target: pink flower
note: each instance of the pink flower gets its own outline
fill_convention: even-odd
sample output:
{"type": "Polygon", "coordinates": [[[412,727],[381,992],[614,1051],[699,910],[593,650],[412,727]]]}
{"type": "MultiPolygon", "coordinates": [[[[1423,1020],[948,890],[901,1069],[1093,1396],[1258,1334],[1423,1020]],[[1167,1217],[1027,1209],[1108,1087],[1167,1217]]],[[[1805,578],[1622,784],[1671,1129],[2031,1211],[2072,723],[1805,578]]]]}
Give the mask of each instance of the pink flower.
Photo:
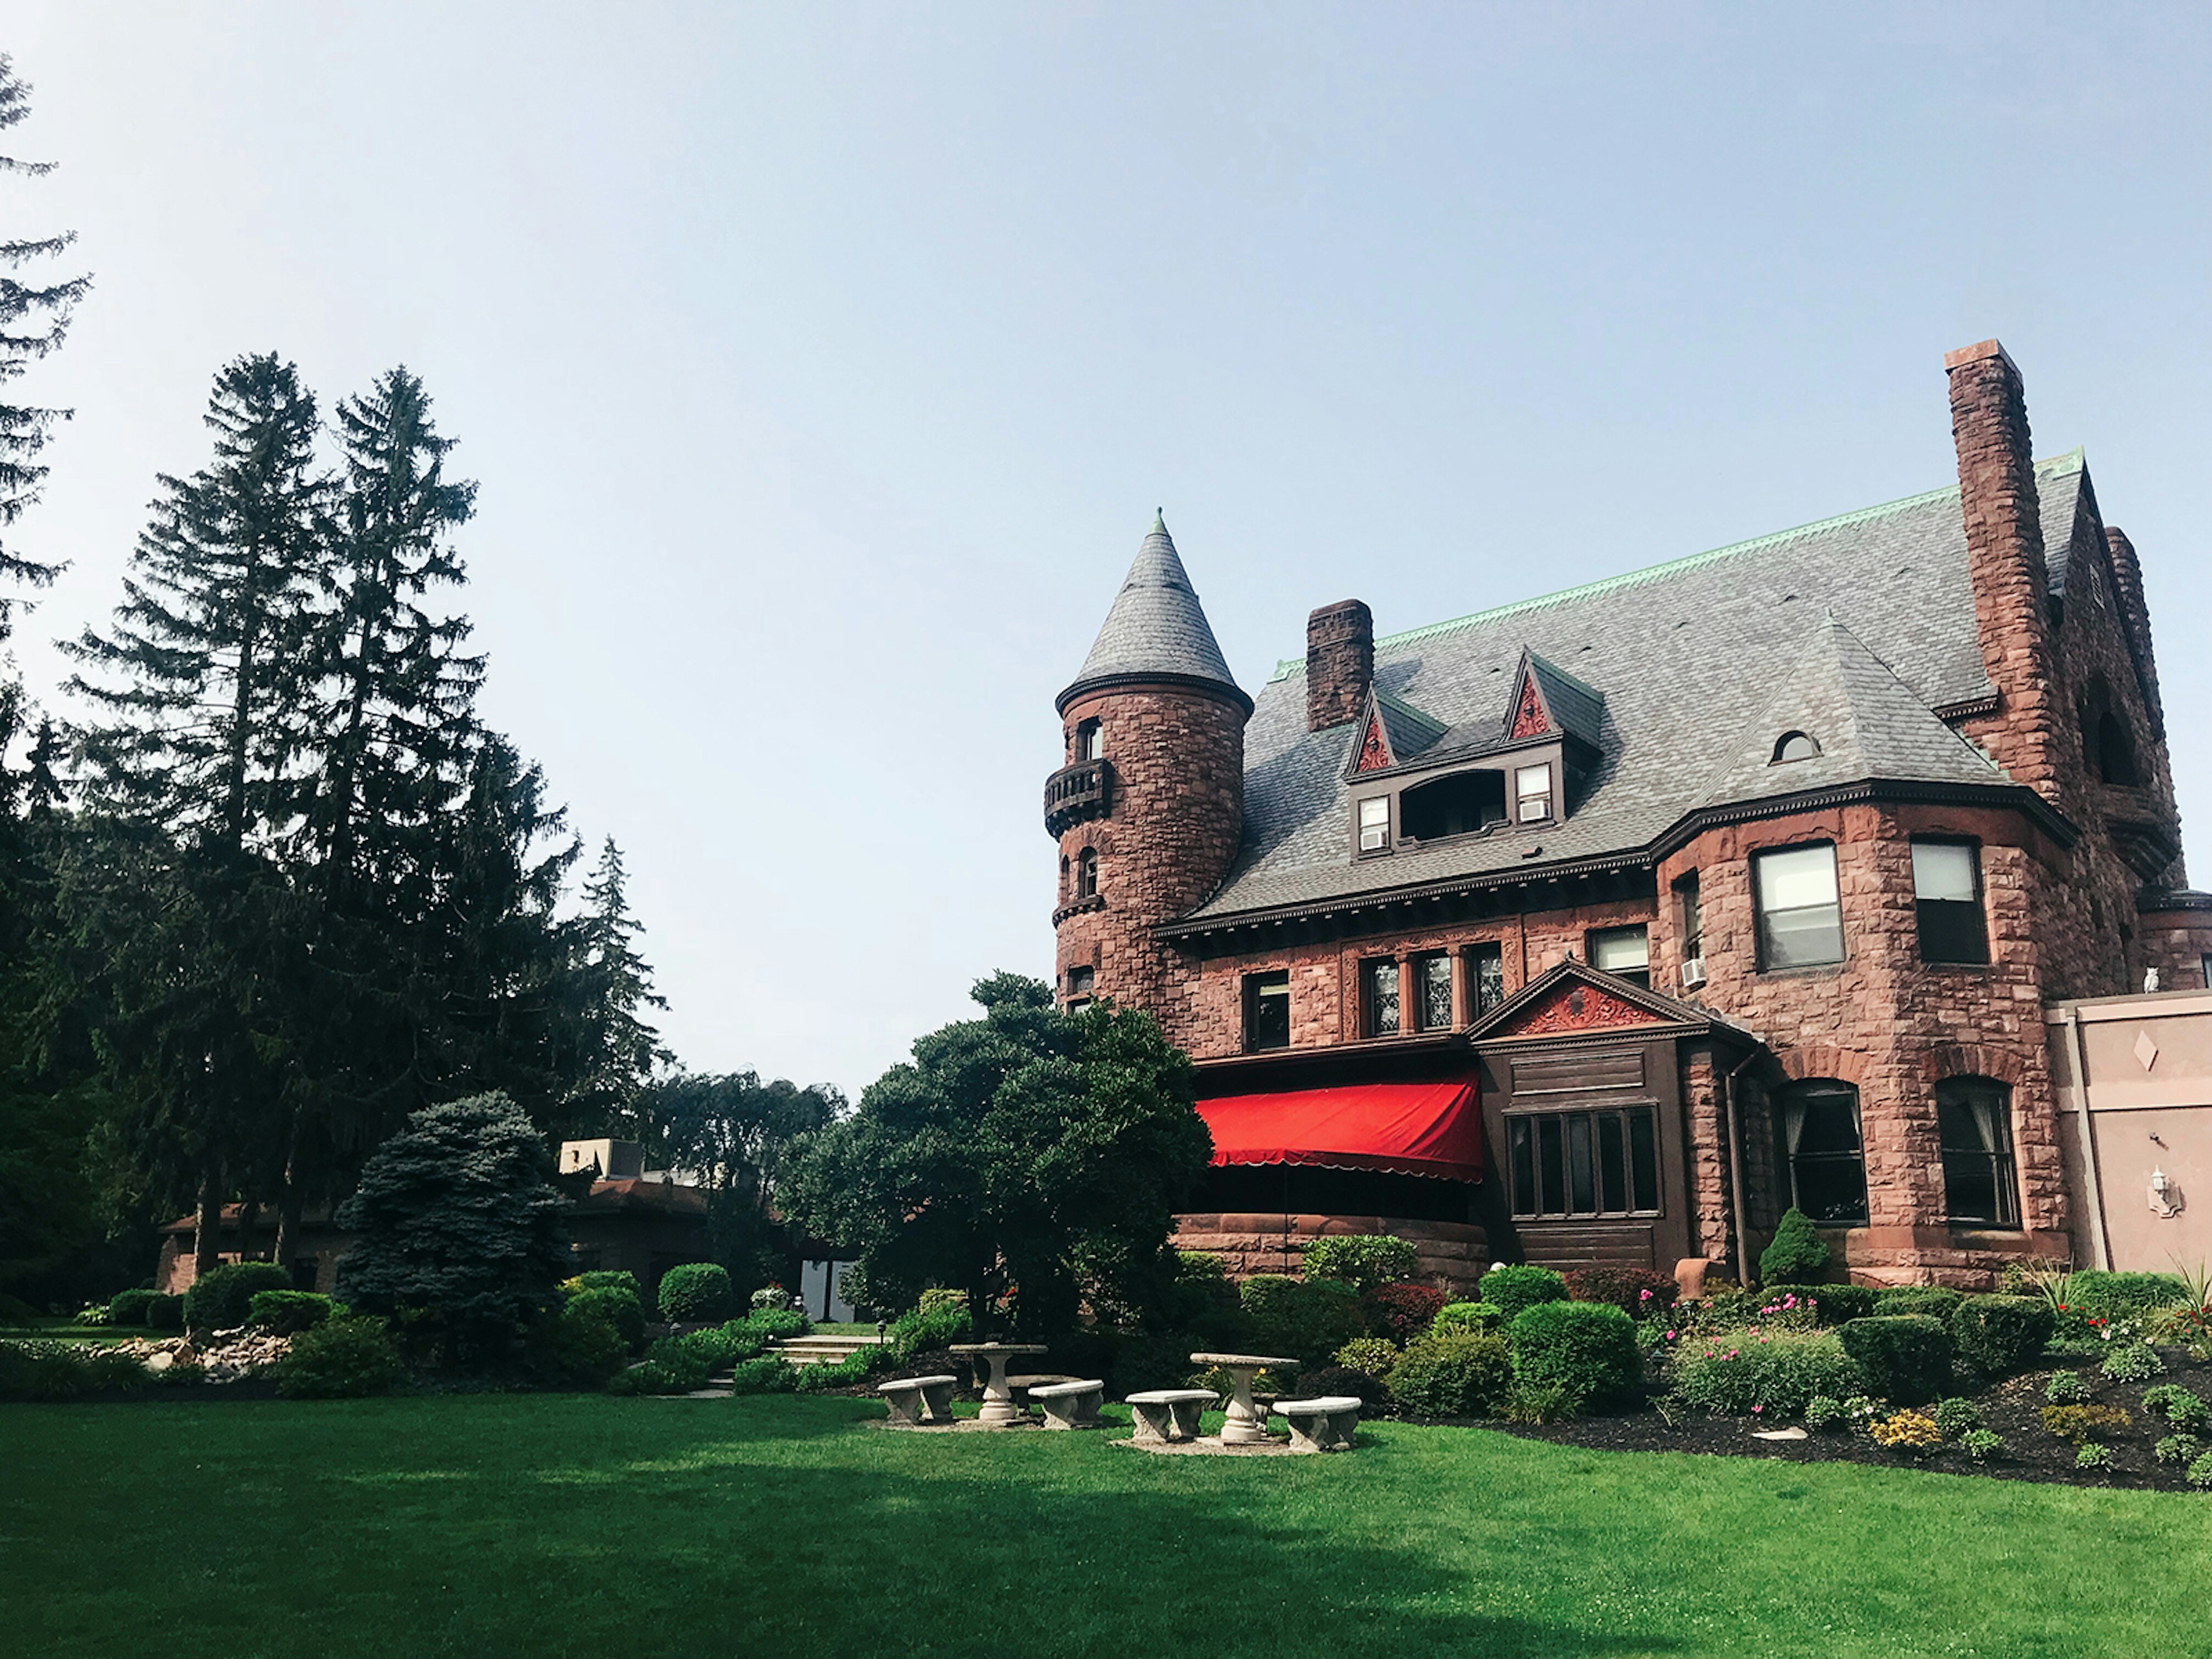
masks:
{"type": "Polygon", "coordinates": [[[1754,1414],[1759,1414],[1763,1413],[1763,1405],[1754,1405],[1753,1410],[1754,1414]]]}
{"type": "Polygon", "coordinates": [[[1647,1287],[1640,1292],[1640,1300],[1648,1301],[1651,1298],[1652,1291],[1647,1287]]]}

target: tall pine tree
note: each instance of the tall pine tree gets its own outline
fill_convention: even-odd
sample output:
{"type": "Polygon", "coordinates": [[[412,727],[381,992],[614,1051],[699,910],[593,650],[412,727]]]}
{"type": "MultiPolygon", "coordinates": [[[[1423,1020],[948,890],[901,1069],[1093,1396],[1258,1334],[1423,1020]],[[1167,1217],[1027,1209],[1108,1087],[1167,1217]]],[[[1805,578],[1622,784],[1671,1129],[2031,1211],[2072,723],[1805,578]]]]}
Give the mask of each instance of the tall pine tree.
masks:
{"type": "Polygon", "coordinates": [[[629,909],[623,861],[614,840],[605,840],[599,861],[585,882],[583,911],[576,924],[576,984],[582,1046],[564,1115],[569,1121],[638,1136],[645,1126],[640,1106],[656,1074],[673,1060],[647,1018],[647,1010],[665,1010],[668,1005],[653,988],[652,970],[635,947],[641,927],[629,909]]]}

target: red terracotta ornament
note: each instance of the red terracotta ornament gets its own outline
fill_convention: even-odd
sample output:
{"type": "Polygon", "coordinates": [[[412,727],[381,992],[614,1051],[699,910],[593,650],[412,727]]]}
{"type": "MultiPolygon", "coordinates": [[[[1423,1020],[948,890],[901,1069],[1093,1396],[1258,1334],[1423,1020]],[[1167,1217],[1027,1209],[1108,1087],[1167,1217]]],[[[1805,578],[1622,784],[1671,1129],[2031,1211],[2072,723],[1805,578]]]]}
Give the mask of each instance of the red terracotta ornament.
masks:
{"type": "Polygon", "coordinates": [[[1597,987],[1577,985],[1554,995],[1498,1034],[1504,1036],[1540,1035],[1663,1023],[1647,1011],[1597,987]]]}
{"type": "Polygon", "coordinates": [[[1524,675],[1516,715],[1510,736],[1515,739],[1547,734],[1551,729],[1532,678],[1524,675]]]}
{"type": "Polygon", "coordinates": [[[1392,758],[1378,717],[1370,716],[1363,743],[1357,770],[1363,773],[1385,769],[1392,763],[1392,758]]]}

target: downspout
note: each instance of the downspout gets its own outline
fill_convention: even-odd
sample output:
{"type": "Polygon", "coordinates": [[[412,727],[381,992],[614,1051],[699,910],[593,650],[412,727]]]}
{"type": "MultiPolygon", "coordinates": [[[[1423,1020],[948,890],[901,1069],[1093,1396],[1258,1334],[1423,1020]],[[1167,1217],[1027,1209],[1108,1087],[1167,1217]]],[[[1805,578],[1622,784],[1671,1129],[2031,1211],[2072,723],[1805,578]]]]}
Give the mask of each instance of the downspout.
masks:
{"type": "Polygon", "coordinates": [[[2101,1199],[2101,1174],[2089,1103],[2085,1044],[2076,1007],[2069,1004],[2061,1010],[2068,1034],[2069,1063],[2073,1077],[2078,1127],[2081,1140],[2093,1240],[2096,1251],[2096,1267],[2109,1271],[2112,1254],[2101,1199]]]}
{"type": "Polygon", "coordinates": [[[1742,1146],[1735,1079],[1758,1056],[1756,1050],[1747,1055],[1721,1079],[1730,1173],[1732,1232],[1739,1286],[1748,1286],[1749,1281],[1744,1233],[1745,1191],[1742,1170],[1742,1146]]]}

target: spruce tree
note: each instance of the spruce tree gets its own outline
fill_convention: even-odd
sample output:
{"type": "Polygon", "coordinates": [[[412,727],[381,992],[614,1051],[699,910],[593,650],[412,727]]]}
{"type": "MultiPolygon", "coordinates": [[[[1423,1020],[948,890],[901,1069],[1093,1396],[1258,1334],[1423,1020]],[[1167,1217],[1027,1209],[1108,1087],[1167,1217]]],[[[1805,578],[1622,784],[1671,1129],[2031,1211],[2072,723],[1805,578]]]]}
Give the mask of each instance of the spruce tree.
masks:
{"type": "Polygon", "coordinates": [[[583,912],[574,930],[578,955],[576,977],[582,1047],[564,1118],[635,1134],[642,1130],[640,1104],[655,1074],[672,1059],[644,1015],[647,1010],[665,1010],[668,1005],[653,988],[652,970],[635,947],[641,927],[628,907],[626,872],[617,845],[608,836],[597,865],[585,881],[583,912]]]}
{"type": "MultiPolygon", "coordinates": [[[[31,364],[60,347],[74,308],[91,286],[89,276],[29,283],[12,274],[0,274],[0,581],[42,586],[52,580],[58,567],[32,559],[12,547],[7,533],[38,499],[49,469],[39,460],[56,422],[68,418],[69,411],[17,403],[4,395],[6,383],[21,378],[31,364]]],[[[64,232],[43,237],[0,239],[0,272],[12,273],[52,260],[73,243],[76,233],[64,232]]],[[[11,58],[0,52],[0,132],[17,125],[30,113],[29,88],[15,75],[11,58]]],[[[53,164],[0,155],[0,173],[38,178],[52,172],[53,164]]],[[[0,641],[9,632],[13,594],[0,590],[0,641]]]]}

